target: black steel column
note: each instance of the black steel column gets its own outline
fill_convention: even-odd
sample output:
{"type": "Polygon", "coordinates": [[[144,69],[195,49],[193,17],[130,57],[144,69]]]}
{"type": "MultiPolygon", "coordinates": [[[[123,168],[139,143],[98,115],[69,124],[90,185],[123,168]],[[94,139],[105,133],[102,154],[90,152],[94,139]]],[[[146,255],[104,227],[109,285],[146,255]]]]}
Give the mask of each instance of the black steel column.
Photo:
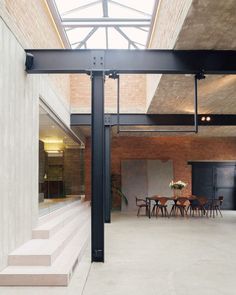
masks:
{"type": "Polygon", "coordinates": [[[105,176],[105,180],[104,184],[105,188],[104,187],[105,193],[105,202],[104,200],[105,206],[105,223],[110,223],[111,221],[111,205],[112,207],[111,200],[111,126],[109,125],[105,125],[105,160],[104,164],[105,176]]]}
{"type": "Polygon", "coordinates": [[[92,72],[92,139],[92,198],[91,202],[92,206],[92,224],[91,228],[92,234],[92,262],[104,262],[104,194],[104,159],[105,161],[104,152],[104,73],[99,71],[100,72],[92,72]]]}

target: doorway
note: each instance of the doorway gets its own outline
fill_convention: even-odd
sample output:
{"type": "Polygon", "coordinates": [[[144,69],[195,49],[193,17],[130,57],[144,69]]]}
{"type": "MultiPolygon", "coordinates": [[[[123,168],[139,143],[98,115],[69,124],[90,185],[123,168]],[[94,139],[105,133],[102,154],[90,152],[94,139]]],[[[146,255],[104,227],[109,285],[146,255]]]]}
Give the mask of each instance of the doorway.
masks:
{"type": "Polygon", "coordinates": [[[193,195],[201,196],[205,196],[210,199],[211,198],[217,198],[220,196],[224,196],[224,201],[221,209],[232,210],[236,210],[236,184],[235,186],[236,178],[236,162],[191,162],[192,168],[192,191],[193,195]]]}

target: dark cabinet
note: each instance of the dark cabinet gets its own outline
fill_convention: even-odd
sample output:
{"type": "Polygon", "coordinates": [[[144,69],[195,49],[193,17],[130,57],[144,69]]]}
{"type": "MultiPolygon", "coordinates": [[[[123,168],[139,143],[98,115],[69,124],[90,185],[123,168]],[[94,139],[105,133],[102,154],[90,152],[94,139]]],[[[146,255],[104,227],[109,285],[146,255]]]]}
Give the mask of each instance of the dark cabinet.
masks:
{"type": "Polygon", "coordinates": [[[45,184],[45,198],[60,198],[64,197],[64,192],[63,181],[46,181],[45,184]]]}
{"type": "Polygon", "coordinates": [[[236,208],[236,184],[236,163],[232,162],[191,162],[192,168],[192,194],[199,196],[205,196],[209,198],[216,198],[220,196],[224,196],[224,200],[223,204],[222,209],[235,210],[236,208]]]}

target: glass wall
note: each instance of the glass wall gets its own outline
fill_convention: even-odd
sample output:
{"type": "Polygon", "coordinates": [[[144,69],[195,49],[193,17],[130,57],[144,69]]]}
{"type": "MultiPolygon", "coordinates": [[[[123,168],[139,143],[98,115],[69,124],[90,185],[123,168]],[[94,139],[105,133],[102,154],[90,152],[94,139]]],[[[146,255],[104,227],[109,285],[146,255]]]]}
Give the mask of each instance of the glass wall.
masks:
{"type": "Polygon", "coordinates": [[[49,213],[71,202],[80,200],[84,193],[85,188],[84,181],[84,150],[76,140],[76,138],[72,138],[70,134],[58,124],[53,119],[44,109],[40,107],[39,122],[39,169],[39,214],[42,215],[49,213]]]}

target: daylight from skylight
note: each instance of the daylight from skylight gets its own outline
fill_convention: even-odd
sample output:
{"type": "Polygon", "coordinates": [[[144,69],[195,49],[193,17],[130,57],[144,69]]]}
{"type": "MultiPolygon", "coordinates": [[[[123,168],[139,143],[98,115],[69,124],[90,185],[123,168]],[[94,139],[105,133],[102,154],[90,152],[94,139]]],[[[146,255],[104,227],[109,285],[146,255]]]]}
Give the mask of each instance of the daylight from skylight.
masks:
{"type": "Polygon", "coordinates": [[[55,0],[55,2],[60,18],[61,25],[66,34],[70,44],[73,49],[145,49],[151,23],[155,0],[70,0],[55,0]]]}

